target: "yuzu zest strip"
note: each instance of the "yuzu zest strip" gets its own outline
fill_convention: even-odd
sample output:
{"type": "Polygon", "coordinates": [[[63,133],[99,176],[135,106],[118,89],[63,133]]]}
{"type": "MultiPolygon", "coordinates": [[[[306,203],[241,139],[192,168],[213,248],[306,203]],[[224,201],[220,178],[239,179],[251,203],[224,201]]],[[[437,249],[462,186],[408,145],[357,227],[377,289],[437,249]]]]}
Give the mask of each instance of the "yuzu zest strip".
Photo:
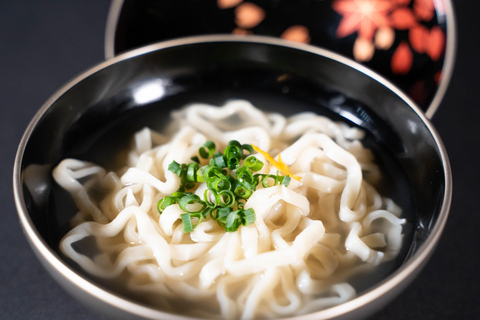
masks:
{"type": "Polygon", "coordinates": [[[268,161],[278,169],[286,175],[290,176],[290,177],[296,179],[294,180],[300,181],[301,177],[293,175],[291,172],[289,167],[282,161],[280,153],[278,156],[278,162],[266,152],[262,150],[258,147],[252,144],[251,145],[254,150],[263,155],[267,161],[268,161]]]}

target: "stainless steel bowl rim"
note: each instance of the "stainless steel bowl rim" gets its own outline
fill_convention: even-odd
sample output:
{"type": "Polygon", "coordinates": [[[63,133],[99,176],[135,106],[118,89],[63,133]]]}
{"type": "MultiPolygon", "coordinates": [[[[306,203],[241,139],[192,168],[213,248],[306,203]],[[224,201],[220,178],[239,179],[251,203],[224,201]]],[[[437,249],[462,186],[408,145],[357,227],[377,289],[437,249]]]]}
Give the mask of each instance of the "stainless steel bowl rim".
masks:
{"type": "Polygon", "coordinates": [[[137,316],[148,318],[160,318],[167,315],[171,319],[191,319],[185,317],[171,314],[138,304],[99,287],[78,274],[66,264],[62,260],[54,250],[50,247],[39,233],[30,217],[24,201],[22,185],[21,167],[24,152],[29,139],[37,123],[53,103],[74,86],[91,75],[117,62],[166,48],[200,43],[223,42],[248,42],[287,47],[312,53],[334,60],[358,70],[379,82],[388,88],[408,104],[417,114],[428,128],[437,144],[444,168],[445,184],[444,196],[439,215],[430,235],[414,255],[404,264],[390,275],[367,292],[350,301],[328,309],[304,315],[292,317],[287,319],[328,319],[341,316],[357,309],[388,293],[392,289],[399,285],[421,269],[435,248],[446,224],[451,204],[452,190],[452,176],[449,160],[441,138],[429,120],[410,98],[395,86],[383,77],[362,65],[340,55],[327,50],[309,45],[300,44],[271,37],[256,36],[210,35],[208,36],[195,36],[161,42],[130,51],[98,64],[76,77],[61,88],[48,99],[35,115],[27,127],[19,145],[16,155],[13,172],[13,184],[14,198],[19,218],[25,234],[36,254],[41,256],[48,264],[69,281],[83,291],[112,306],[137,316]]]}

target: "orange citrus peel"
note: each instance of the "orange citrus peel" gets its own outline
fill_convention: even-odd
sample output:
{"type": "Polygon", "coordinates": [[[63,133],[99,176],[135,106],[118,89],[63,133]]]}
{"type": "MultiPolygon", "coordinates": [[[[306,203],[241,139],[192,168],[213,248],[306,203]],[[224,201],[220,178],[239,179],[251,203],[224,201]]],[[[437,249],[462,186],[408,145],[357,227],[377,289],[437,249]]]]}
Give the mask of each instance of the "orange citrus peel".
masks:
{"type": "Polygon", "coordinates": [[[252,144],[253,149],[264,156],[267,161],[269,162],[279,170],[285,174],[298,181],[300,181],[301,177],[293,175],[290,170],[289,166],[285,164],[281,158],[281,156],[279,153],[278,157],[278,161],[277,161],[266,152],[262,150],[256,146],[252,144]]]}

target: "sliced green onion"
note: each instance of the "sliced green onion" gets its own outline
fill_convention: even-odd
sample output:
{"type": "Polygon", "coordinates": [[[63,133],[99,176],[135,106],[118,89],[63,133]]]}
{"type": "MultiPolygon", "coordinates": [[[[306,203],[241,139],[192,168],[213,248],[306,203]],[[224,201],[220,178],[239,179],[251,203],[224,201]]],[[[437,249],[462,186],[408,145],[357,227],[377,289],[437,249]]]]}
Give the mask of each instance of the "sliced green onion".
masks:
{"type": "Polygon", "coordinates": [[[183,225],[183,232],[186,233],[192,232],[194,228],[192,222],[191,217],[189,213],[183,213],[185,214],[181,214],[181,217],[183,225]]]}
{"type": "Polygon", "coordinates": [[[236,182],[237,184],[237,179],[232,175],[228,175],[227,178],[231,185],[232,187],[236,182]]]}
{"type": "Polygon", "coordinates": [[[233,140],[229,142],[229,144],[224,151],[224,156],[226,160],[227,166],[230,170],[233,170],[237,168],[241,159],[243,154],[242,151],[240,143],[237,141],[233,140]]]}
{"type": "Polygon", "coordinates": [[[161,199],[159,202],[158,200],[157,206],[157,210],[159,214],[162,214],[163,210],[161,208],[162,205],[165,200],[165,198],[161,199]]]}
{"type": "Polygon", "coordinates": [[[185,190],[189,190],[194,188],[196,184],[192,181],[188,181],[188,180],[185,175],[185,177],[182,181],[182,185],[184,186],[185,190]]]}
{"type": "Polygon", "coordinates": [[[229,180],[224,176],[223,175],[220,179],[220,181],[217,185],[217,190],[228,190],[228,192],[231,188],[231,184],[229,180]]]}
{"type": "Polygon", "coordinates": [[[181,177],[182,173],[182,165],[181,165],[174,160],[173,160],[168,167],[168,170],[172,172],[180,177],[181,177]]]}
{"type": "Polygon", "coordinates": [[[216,219],[219,220],[223,220],[223,222],[231,211],[232,211],[230,207],[219,207],[217,210],[217,215],[216,219]]]}
{"type": "Polygon", "coordinates": [[[237,199],[237,208],[239,209],[243,209],[246,203],[246,200],[244,199],[237,199]]]}
{"type": "Polygon", "coordinates": [[[193,162],[200,163],[200,158],[199,160],[198,156],[193,156],[190,158],[193,162]]]}
{"type": "Polygon", "coordinates": [[[266,188],[276,185],[278,181],[278,177],[277,175],[267,174],[265,176],[264,174],[261,182],[263,187],[266,188]],[[267,183],[272,179],[273,179],[273,183],[270,185],[267,183]]]}
{"type": "Polygon", "coordinates": [[[160,206],[161,210],[163,211],[169,206],[173,204],[177,203],[177,198],[170,196],[166,196],[163,200],[161,205],[160,206]]]}
{"type": "Polygon", "coordinates": [[[235,195],[243,199],[247,199],[248,198],[253,194],[253,190],[245,188],[245,186],[239,182],[237,181],[234,191],[235,195]]]}
{"type": "Polygon", "coordinates": [[[238,168],[240,160],[238,160],[240,159],[236,157],[232,157],[228,159],[228,164],[227,164],[229,169],[233,170],[237,168],[238,168]]]}
{"type": "Polygon", "coordinates": [[[225,223],[228,216],[231,211],[232,211],[230,207],[217,207],[217,209],[216,210],[211,212],[211,216],[217,223],[220,227],[225,228],[225,223]]]}
{"type": "Polygon", "coordinates": [[[179,199],[178,203],[181,209],[186,212],[191,213],[199,213],[203,211],[206,207],[206,204],[202,201],[198,195],[192,194],[186,194],[186,195],[179,199]],[[195,204],[199,204],[203,207],[201,209],[194,211],[189,210],[187,207],[189,205],[193,205],[195,204]]]}
{"type": "Polygon", "coordinates": [[[236,172],[238,179],[238,180],[246,189],[254,191],[258,183],[258,182],[253,175],[252,171],[248,168],[245,166],[239,168],[236,172]]]}
{"type": "Polygon", "coordinates": [[[199,153],[202,158],[206,159],[210,158],[213,154],[215,150],[215,146],[214,142],[210,141],[206,141],[199,149],[199,153]]]}
{"type": "Polygon", "coordinates": [[[283,176],[283,178],[281,184],[286,187],[288,187],[288,186],[291,181],[291,177],[289,176],[283,176]]]}
{"type": "Polygon", "coordinates": [[[205,203],[208,207],[215,208],[220,202],[220,197],[218,193],[215,190],[206,188],[204,192],[204,199],[205,203]],[[210,196],[210,195],[213,196],[214,200],[213,202],[210,196]]]}
{"type": "Polygon", "coordinates": [[[210,216],[214,209],[216,208],[212,207],[208,207],[200,214],[204,217],[202,218],[207,218],[208,216],[209,214],[210,216]]]}
{"type": "Polygon", "coordinates": [[[233,140],[229,141],[228,145],[231,146],[236,146],[241,148],[242,145],[236,140],[233,140]]]}
{"type": "Polygon", "coordinates": [[[241,211],[242,215],[242,224],[245,226],[249,225],[255,222],[256,218],[255,212],[254,212],[253,208],[248,208],[250,209],[243,210],[241,211]]]}
{"type": "Polygon", "coordinates": [[[248,144],[244,144],[241,146],[242,150],[246,150],[250,153],[248,155],[244,153],[243,152],[243,157],[242,157],[243,159],[253,154],[254,153],[254,149],[253,149],[252,145],[248,144]]]}
{"type": "Polygon", "coordinates": [[[193,162],[189,164],[187,168],[187,174],[186,176],[188,181],[195,182],[196,180],[196,174],[199,167],[199,165],[197,162],[193,162]]]}
{"type": "Polygon", "coordinates": [[[196,218],[198,219],[196,223],[193,226],[194,229],[203,219],[203,210],[202,212],[196,213],[190,213],[190,217],[192,218],[196,218]]]}
{"type": "Polygon", "coordinates": [[[223,176],[223,173],[222,173],[220,168],[219,168],[215,166],[209,165],[205,167],[203,171],[203,175],[204,181],[207,181],[213,177],[223,176]]]}
{"type": "Polygon", "coordinates": [[[228,215],[225,222],[225,231],[228,232],[233,232],[237,230],[241,224],[241,220],[238,213],[239,213],[238,209],[237,211],[231,211],[228,215]]]}
{"type": "Polygon", "coordinates": [[[218,194],[220,197],[221,201],[219,205],[223,207],[232,207],[236,200],[233,192],[229,190],[221,190],[218,194]]]}
{"type": "Polygon", "coordinates": [[[176,198],[180,198],[186,195],[186,193],[185,192],[177,191],[173,193],[172,192],[172,197],[176,198]]]}
{"type": "Polygon", "coordinates": [[[200,167],[197,171],[196,176],[196,181],[199,182],[203,182],[205,181],[204,172],[207,166],[202,166],[204,167],[200,167]]]}
{"type": "Polygon", "coordinates": [[[226,167],[226,165],[224,157],[220,152],[218,152],[213,155],[213,165],[218,166],[216,167],[222,168],[226,167]]]}
{"type": "Polygon", "coordinates": [[[245,166],[247,167],[254,172],[258,171],[262,169],[264,165],[264,163],[253,156],[251,156],[245,159],[245,166]]]}

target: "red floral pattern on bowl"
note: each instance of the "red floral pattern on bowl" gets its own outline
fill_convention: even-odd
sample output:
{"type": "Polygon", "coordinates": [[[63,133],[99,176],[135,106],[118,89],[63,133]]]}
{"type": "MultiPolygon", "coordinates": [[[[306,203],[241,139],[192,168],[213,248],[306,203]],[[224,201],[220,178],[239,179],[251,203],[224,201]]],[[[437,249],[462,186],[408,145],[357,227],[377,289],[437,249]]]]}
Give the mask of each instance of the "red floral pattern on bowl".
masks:
{"type": "Polygon", "coordinates": [[[420,54],[426,53],[433,61],[438,61],[445,52],[445,34],[437,24],[429,29],[428,24],[435,18],[435,8],[433,0],[335,0],[332,4],[333,9],[343,16],[337,29],[336,36],[342,38],[356,32],[357,36],[353,48],[353,57],[360,62],[371,60],[376,50],[389,50],[394,43],[397,30],[408,30],[408,39],[401,41],[394,49],[391,61],[391,71],[396,74],[408,74],[413,66],[413,50],[420,54]]]}
{"type": "Polygon", "coordinates": [[[127,0],[116,0],[113,4],[109,22],[111,32],[107,34],[107,44],[111,43],[110,53],[109,57],[130,49],[163,40],[186,36],[220,33],[267,35],[322,47],[351,58],[376,71],[394,83],[411,97],[430,117],[439,104],[449,80],[453,62],[455,40],[452,31],[454,27],[452,7],[448,0],[202,0],[145,0],[141,1],[127,0]]]}

